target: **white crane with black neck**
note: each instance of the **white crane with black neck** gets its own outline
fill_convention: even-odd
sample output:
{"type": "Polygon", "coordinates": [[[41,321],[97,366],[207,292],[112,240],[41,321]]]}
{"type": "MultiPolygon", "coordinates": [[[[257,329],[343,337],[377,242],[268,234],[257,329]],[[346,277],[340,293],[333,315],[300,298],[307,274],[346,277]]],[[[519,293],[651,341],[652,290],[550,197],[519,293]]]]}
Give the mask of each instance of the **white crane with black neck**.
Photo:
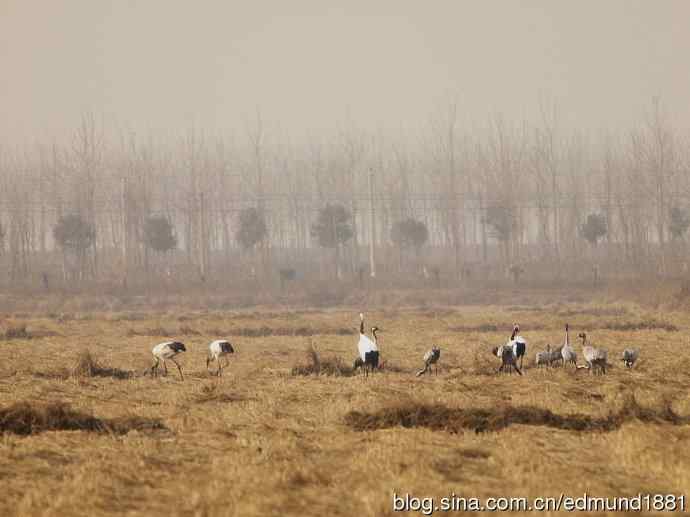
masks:
{"type": "Polygon", "coordinates": [[[224,358],[227,367],[229,364],[228,355],[234,353],[234,349],[231,343],[226,340],[214,340],[209,345],[209,351],[207,357],[206,366],[208,371],[211,362],[216,360],[218,368],[216,372],[216,376],[221,376],[223,367],[221,359],[224,358]]]}
{"type": "Polygon", "coordinates": [[[174,358],[178,353],[186,352],[186,348],[183,343],[175,341],[168,341],[156,345],[152,350],[155,361],[150,370],[151,376],[157,376],[159,364],[162,361],[165,373],[167,376],[167,366],[166,361],[171,360],[177,367],[180,374],[181,380],[184,380],[181,367],[174,358]]]}
{"type": "Polygon", "coordinates": [[[516,361],[516,364],[519,358],[520,363],[520,367],[522,370],[523,363],[523,359],[526,352],[527,343],[523,337],[519,333],[520,329],[518,324],[514,323],[513,332],[511,336],[510,342],[512,345],[516,361]]]}

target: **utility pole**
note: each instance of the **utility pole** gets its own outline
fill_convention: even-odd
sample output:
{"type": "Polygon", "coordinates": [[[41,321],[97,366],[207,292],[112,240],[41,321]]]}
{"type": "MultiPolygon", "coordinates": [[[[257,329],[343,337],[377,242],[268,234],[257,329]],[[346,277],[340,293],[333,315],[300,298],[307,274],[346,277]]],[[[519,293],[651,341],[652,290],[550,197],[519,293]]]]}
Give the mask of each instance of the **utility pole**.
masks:
{"type": "Polygon", "coordinates": [[[207,250],[205,216],[205,200],[203,190],[199,194],[200,238],[200,271],[202,282],[205,282],[207,271],[207,250]]]}
{"type": "Polygon", "coordinates": [[[123,177],[121,190],[122,220],[121,222],[122,226],[122,247],[123,269],[123,280],[122,278],[123,285],[126,285],[128,273],[128,224],[127,215],[128,211],[127,202],[127,182],[126,177],[123,177]]]}
{"type": "Polygon", "coordinates": [[[371,205],[370,218],[370,247],[369,252],[370,270],[370,274],[373,279],[376,275],[375,256],[375,215],[374,192],[374,176],[373,169],[370,169],[369,179],[370,201],[371,205]]]}

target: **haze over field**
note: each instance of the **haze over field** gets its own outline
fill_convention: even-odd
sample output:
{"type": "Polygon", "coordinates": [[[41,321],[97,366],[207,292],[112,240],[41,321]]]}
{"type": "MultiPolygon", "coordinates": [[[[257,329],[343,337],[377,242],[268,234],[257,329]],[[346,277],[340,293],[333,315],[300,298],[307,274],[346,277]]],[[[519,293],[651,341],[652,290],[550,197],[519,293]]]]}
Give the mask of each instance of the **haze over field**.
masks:
{"type": "Polygon", "coordinates": [[[660,97],[670,113],[673,126],[689,127],[690,56],[690,3],[683,0],[647,1],[503,1],[373,2],[354,0],[342,7],[320,1],[194,2],[158,0],[140,2],[1,0],[0,15],[0,137],[5,143],[68,136],[86,112],[102,115],[108,124],[131,129],[178,134],[193,127],[212,132],[242,131],[258,107],[264,118],[298,139],[349,120],[365,130],[396,131],[403,127],[414,133],[455,98],[463,125],[483,124],[498,112],[511,121],[538,120],[540,102],[556,103],[563,126],[590,130],[630,128],[640,123],[653,97],[660,97]]]}
{"type": "Polygon", "coordinates": [[[399,515],[391,496],[525,499],[514,514],[526,514],[528,499],[591,496],[599,500],[666,493],[679,506],[690,496],[690,357],[686,352],[690,328],[690,0],[490,0],[462,1],[0,0],[0,481],[0,516],[388,516],[399,515]]]}
{"type": "Polygon", "coordinates": [[[318,297],[332,285],[363,288],[365,275],[389,286],[435,286],[522,280],[556,286],[563,280],[598,284],[600,280],[685,276],[690,224],[690,78],[689,4],[684,1],[528,2],[348,2],[346,8],[320,2],[106,2],[102,1],[24,2],[4,0],[0,20],[0,264],[9,274],[0,276],[0,285],[37,288],[119,284],[125,291],[174,279],[176,287],[195,282],[204,289],[248,278],[263,280],[268,290],[296,279],[302,293],[311,280],[318,297]]]}

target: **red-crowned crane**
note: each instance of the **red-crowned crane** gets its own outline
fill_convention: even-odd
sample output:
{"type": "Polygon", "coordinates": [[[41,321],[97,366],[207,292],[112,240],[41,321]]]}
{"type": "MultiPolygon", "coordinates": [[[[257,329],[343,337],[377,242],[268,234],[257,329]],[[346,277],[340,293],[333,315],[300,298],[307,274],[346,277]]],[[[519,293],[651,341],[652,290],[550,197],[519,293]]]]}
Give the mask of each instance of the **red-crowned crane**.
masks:
{"type": "Polygon", "coordinates": [[[183,343],[175,341],[167,341],[169,342],[164,342],[157,345],[152,349],[152,354],[155,358],[155,362],[152,366],[150,371],[152,376],[157,375],[160,362],[161,362],[162,360],[166,376],[168,374],[166,361],[171,360],[177,367],[182,380],[184,379],[180,365],[174,358],[178,354],[186,351],[186,347],[183,343]]]}
{"type": "Polygon", "coordinates": [[[209,352],[207,357],[206,366],[208,371],[209,366],[212,361],[216,361],[218,366],[216,374],[218,376],[222,376],[222,365],[221,358],[225,358],[226,366],[229,365],[228,355],[235,353],[231,343],[226,340],[214,340],[209,345],[209,352]]]}
{"type": "Polygon", "coordinates": [[[519,333],[519,325],[515,322],[513,330],[510,341],[512,344],[516,360],[519,359],[520,361],[520,369],[523,365],[523,359],[526,352],[526,348],[527,344],[525,340],[519,333]]]}
{"type": "Polygon", "coordinates": [[[374,342],[364,334],[364,315],[360,312],[360,335],[358,343],[358,350],[365,375],[366,377],[371,369],[372,372],[378,367],[379,361],[379,352],[377,344],[377,338],[376,333],[379,329],[376,327],[372,327],[372,334],[374,338],[374,342]]]}
{"type": "Polygon", "coordinates": [[[513,368],[521,375],[522,362],[526,351],[526,341],[522,337],[518,335],[519,329],[518,325],[514,324],[511,336],[507,343],[498,347],[492,348],[492,354],[496,355],[502,361],[498,371],[512,373],[513,368]],[[520,368],[517,363],[520,358],[520,368]]]}

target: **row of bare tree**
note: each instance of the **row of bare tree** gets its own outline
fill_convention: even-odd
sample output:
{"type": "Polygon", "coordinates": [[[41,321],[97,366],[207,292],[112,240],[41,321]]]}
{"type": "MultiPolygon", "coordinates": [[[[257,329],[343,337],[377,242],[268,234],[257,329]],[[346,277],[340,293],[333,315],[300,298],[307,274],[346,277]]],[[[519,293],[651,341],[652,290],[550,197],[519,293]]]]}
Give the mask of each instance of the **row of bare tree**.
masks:
{"type": "Polygon", "coordinates": [[[95,281],[136,282],[142,279],[186,278],[199,280],[272,275],[286,279],[312,274],[326,278],[378,274],[428,275],[436,270],[456,280],[481,270],[484,274],[511,272],[516,279],[524,271],[559,277],[601,267],[618,274],[671,274],[684,272],[685,237],[690,223],[690,146],[686,136],[673,130],[656,101],[638,128],[616,134],[592,136],[559,128],[555,111],[543,110],[540,125],[513,125],[494,117],[485,129],[471,130],[461,127],[453,106],[423,134],[414,137],[373,135],[350,127],[299,145],[266,128],[258,116],[242,138],[215,138],[196,131],[168,141],[122,133],[114,138],[95,117],[84,117],[69,143],[39,144],[20,150],[0,146],[0,261],[3,285],[58,281],[95,281]]]}

